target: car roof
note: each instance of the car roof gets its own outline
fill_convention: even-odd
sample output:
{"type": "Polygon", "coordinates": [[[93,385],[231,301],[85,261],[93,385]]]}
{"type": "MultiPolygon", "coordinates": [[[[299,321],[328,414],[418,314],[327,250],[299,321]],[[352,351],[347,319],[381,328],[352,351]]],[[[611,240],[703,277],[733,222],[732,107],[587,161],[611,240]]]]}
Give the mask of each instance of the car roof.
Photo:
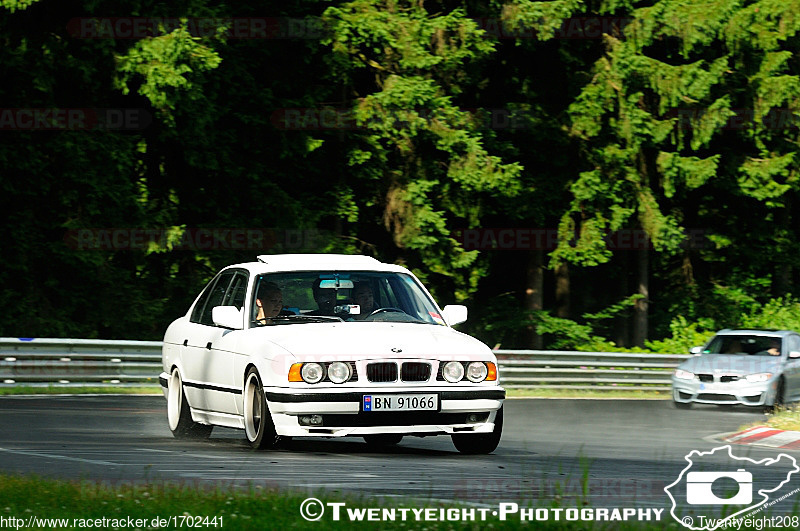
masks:
{"type": "Polygon", "coordinates": [[[716,335],[760,335],[765,336],[780,337],[792,334],[797,334],[797,332],[790,330],[771,330],[763,329],[759,330],[753,329],[726,329],[717,332],[716,335]]]}
{"type": "Polygon", "coordinates": [[[294,271],[337,271],[344,270],[391,272],[410,273],[407,269],[398,265],[383,263],[372,257],[363,255],[324,254],[278,254],[274,255],[258,255],[258,262],[251,262],[231,265],[224,269],[239,268],[246,269],[253,274],[294,271]]]}

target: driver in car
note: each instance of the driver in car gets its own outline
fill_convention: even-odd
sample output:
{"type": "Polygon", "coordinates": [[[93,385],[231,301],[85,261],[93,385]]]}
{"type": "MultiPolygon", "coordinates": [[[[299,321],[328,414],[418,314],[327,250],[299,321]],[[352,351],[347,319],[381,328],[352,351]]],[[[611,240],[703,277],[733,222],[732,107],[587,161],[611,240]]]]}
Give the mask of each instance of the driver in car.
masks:
{"type": "Polygon", "coordinates": [[[374,296],[372,290],[367,282],[360,282],[353,287],[352,297],[353,303],[360,306],[360,313],[352,316],[355,319],[363,319],[370,315],[375,309],[374,296]]]}
{"type": "Polygon", "coordinates": [[[323,279],[319,278],[315,280],[312,286],[313,297],[318,306],[317,310],[310,311],[305,315],[320,316],[335,316],[334,307],[336,303],[336,290],[332,289],[324,289],[320,287],[322,280],[323,279]]]}

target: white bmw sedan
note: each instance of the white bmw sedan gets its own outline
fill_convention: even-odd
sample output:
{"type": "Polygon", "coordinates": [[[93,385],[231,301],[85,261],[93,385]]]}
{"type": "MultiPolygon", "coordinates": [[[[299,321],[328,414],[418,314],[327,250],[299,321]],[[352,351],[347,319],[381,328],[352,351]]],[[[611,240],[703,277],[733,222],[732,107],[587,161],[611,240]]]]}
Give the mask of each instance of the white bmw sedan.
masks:
{"type": "Polygon", "coordinates": [[[463,453],[491,453],[498,445],[502,431],[505,390],[500,386],[496,358],[485,344],[451,327],[466,320],[467,308],[455,304],[440,310],[427,290],[411,272],[400,266],[382,263],[368,256],[324,255],[262,255],[257,262],[227,266],[205,287],[186,314],[169,325],[163,343],[163,372],[159,378],[168,403],[168,423],[175,437],[208,437],[214,425],[243,429],[250,444],[256,448],[274,447],[284,438],[360,436],[370,445],[398,444],[404,436],[450,435],[456,448],[463,453]]]}

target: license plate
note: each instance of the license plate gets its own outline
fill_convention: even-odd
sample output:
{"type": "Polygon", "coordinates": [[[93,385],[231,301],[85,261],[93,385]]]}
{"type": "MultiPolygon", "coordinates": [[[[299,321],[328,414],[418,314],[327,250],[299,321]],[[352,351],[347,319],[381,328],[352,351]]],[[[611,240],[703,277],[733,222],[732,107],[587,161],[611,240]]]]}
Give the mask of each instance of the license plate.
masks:
{"type": "Polygon", "coordinates": [[[434,411],[438,410],[438,394],[394,394],[392,395],[364,395],[362,402],[364,412],[387,411],[411,411],[430,410],[434,411]]]}

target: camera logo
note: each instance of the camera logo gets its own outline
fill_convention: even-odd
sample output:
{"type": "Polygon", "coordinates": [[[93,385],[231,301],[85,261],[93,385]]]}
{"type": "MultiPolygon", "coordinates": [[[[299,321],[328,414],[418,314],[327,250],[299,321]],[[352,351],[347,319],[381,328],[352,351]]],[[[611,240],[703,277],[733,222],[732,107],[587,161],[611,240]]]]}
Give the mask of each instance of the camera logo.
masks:
{"type": "Polygon", "coordinates": [[[771,510],[780,510],[776,504],[783,502],[784,507],[792,503],[791,497],[800,492],[800,488],[790,491],[792,480],[800,471],[796,459],[790,455],[782,453],[773,458],[769,457],[758,460],[734,455],[730,444],[706,451],[692,450],[685,457],[686,465],[675,480],[664,488],[672,506],[670,514],[681,526],[692,531],[714,531],[731,526],[740,527],[741,520],[769,506],[771,510]]]}
{"type": "Polygon", "coordinates": [[[739,505],[752,503],[753,497],[753,475],[743,469],[739,469],[735,472],[688,472],[686,480],[686,502],[693,505],[739,505]],[[717,480],[729,478],[738,485],[738,491],[734,496],[727,498],[721,498],[713,492],[712,487],[717,480]]]}

